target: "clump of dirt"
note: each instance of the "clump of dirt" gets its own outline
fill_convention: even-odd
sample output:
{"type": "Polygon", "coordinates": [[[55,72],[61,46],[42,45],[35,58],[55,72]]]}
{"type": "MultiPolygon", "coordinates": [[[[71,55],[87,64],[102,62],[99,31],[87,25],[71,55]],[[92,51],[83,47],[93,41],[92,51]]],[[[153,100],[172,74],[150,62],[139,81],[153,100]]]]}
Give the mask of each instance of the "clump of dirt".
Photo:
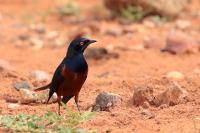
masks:
{"type": "Polygon", "coordinates": [[[181,103],[185,103],[188,102],[189,96],[188,97],[188,92],[184,89],[176,82],[173,81],[169,83],[171,84],[165,84],[164,88],[166,89],[162,92],[160,92],[156,94],[153,93],[156,91],[153,87],[145,86],[140,86],[135,89],[134,88],[133,100],[133,104],[136,106],[141,106],[145,108],[148,108],[148,105],[150,105],[158,107],[164,104],[165,105],[169,106],[173,106],[181,103]]]}

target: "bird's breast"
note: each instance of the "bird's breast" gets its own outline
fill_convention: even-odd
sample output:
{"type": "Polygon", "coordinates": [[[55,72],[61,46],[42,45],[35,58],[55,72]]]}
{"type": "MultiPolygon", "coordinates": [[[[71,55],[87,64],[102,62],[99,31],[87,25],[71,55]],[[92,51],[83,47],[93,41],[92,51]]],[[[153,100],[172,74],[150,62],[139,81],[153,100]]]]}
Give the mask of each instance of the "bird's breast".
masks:
{"type": "Polygon", "coordinates": [[[88,70],[83,71],[85,72],[76,72],[72,71],[66,66],[64,66],[62,71],[62,75],[64,78],[64,80],[60,86],[58,90],[58,95],[67,96],[75,95],[75,94],[79,92],[87,77],[88,71],[88,70]]]}
{"type": "Polygon", "coordinates": [[[66,64],[70,70],[76,73],[86,73],[84,72],[88,71],[88,65],[83,55],[79,55],[75,57],[69,60],[68,59],[68,63],[67,61],[66,64]]]}

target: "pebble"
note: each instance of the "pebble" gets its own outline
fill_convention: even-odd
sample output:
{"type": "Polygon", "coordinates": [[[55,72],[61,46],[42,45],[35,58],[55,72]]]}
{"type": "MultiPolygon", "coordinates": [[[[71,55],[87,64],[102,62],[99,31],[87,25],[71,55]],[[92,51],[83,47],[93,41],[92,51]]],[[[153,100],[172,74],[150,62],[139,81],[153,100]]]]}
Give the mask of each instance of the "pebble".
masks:
{"type": "Polygon", "coordinates": [[[145,27],[146,26],[148,28],[155,28],[156,26],[154,22],[147,20],[146,19],[143,23],[145,27]]]}
{"type": "Polygon", "coordinates": [[[107,58],[106,59],[114,58],[118,58],[119,56],[119,54],[114,52],[108,52],[108,50],[104,48],[89,48],[87,49],[86,50],[85,57],[89,59],[99,60],[105,58],[103,59],[107,58]]]}
{"type": "Polygon", "coordinates": [[[32,24],[30,25],[30,29],[36,31],[38,33],[42,34],[46,32],[46,29],[44,25],[40,23],[41,24],[32,24]]]}
{"type": "Polygon", "coordinates": [[[163,52],[168,52],[174,54],[192,53],[196,53],[199,52],[199,47],[198,43],[195,39],[188,35],[182,32],[172,31],[174,32],[171,32],[168,36],[166,40],[166,46],[162,49],[160,50],[163,52]]]}
{"type": "Polygon", "coordinates": [[[9,103],[8,105],[8,109],[15,109],[21,106],[17,103],[9,103]]]}
{"type": "Polygon", "coordinates": [[[26,81],[20,81],[22,82],[17,82],[13,84],[14,88],[19,91],[19,90],[24,89],[30,89],[31,88],[28,82],[26,81]]]}
{"type": "Polygon", "coordinates": [[[39,81],[48,81],[50,78],[49,74],[48,74],[45,72],[40,70],[36,70],[32,72],[31,71],[31,76],[34,80],[39,81]]]}
{"type": "Polygon", "coordinates": [[[31,45],[34,50],[38,50],[44,47],[44,43],[43,40],[40,39],[36,37],[31,37],[33,38],[29,38],[31,39],[29,40],[31,45]]]}
{"type": "Polygon", "coordinates": [[[0,60],[0,71],[9,70],[9,71],[13,71],[14,70],[13,66],[9,65],[11,64],[5,60],[1,59],[0,60]]]}
{"type": "Polygon", "coordinates": [[[38,101],[38,95],[34,92],[30,90],[24,89],[20,89],[20,93],[21,97],[20,102],[22,104],[34,103],[38,101]]]}
{"type": "Polygon", "coordinates": [[[55,30],[53,31],[51,31],[47,32],[46,37],[49,39],[56,39],[54,38],[58,37],[59,33],[55,30]]]}
{"type": "Polygon", "coordinates": [[[155,118],[155,114],[150,111],[151,110],[146,109],[142,109],[140,113],[146,117],[148,119],[150,119],[155,118]]]}
{"type": "Polygon", "coordinates": [[[140,51],[144,50],[144,45],[142,44],[137,44],[129,48],[136,51],[140,51]]]}
{"type": "Polygon", "coordinates": [[[180,20],[180,19],[176,21],[176,27],[179,29],[184,30],[190,27],[191,26],[191,22],[187,20],[180,20]]]}
{"type": "Polygon", "coordinates": [[[18,36],[19,40],[24,41],[28,40],[30,37],[30,35],[28,34],[22,34],[18,36]]]}
{"type": "Polygon", "coordinates": [[[180,80],[184,79],[185,76],[183,76],[185,75],[178,71],[172,71],[170,72],[165,76],[168,78],[176,80],[180,80]]]}
{"type": "Polygon", "coordinates": [[[163,41],[158,37],[152,37],[146,36],[144,39],[144,47],[147,48],[154,48],[159,49],[163,47],[164,45],[164,41],[163,41]]]}
{"type": "Polygon", "coordinates": [[[95,104],[92,109],[92,111],[109,111],[110,107],[114,107],[121,103],[122,99],[119,95],[112,93],[105,92],[101,92],[101,94],[100,92],[96,98],[95,104]]]}
{"type": "Polygon", "coordinates": [[[65,39],[61,38],[56,38],[53,44],[53,47],[57,48],[64,47],[65,46],[67,41],[65,39]]]}

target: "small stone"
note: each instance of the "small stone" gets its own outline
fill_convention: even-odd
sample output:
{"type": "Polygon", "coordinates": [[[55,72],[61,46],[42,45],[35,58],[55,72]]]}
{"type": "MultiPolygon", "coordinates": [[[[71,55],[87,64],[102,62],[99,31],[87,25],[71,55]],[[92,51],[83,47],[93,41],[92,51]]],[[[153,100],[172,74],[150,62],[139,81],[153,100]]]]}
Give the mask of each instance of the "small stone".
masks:
{"type": "Polygon", "coordinates": [[[20,105],[16,103],[12,103],[8,104],[8,109],[15,109],[19,107],[20,107],[20,105]]]}
{"type": "Polygon", "coordinates": [[[136,106],[146,106],[144,105],[145,103],[146,102],[150,103],[152,102],[154,97],[153,94],[153,89],[151,87],[145,86],[140,86],[134,89],[133,100],[133,104],[136,106]]]}
{"type": "MultiPolygon", "coordinates": [[[[15,46],[18,48],[26,48],[30,47],[30,43],[28,41],[24,40],[16,40],[15,42],[15,46]]],[[[25,39],[25,38],[24,37],[24,39],[25,39]]]]}
{"type": "Polygon", "coordinates": [[[28,40],[30,37],[30,35],[28,34],[22,34],[18,36],[19,40],[24,41],[28,40]]]}
{"type": "Polygon", "coordinates": [[[115,46],[111,44],[109,45],[107,45],[106,48],[107,50],[112,51],[115,49],[115,46]]]}
{"type": "Polygon", "coordinates": [[[36,32],[42,34],[46,32],[46,27],[45,29],[44,25],[40,24],[38,25],[36,25],[36,27],[34,29],[36,32]]]}
{"type": "Polygon", "coordinates": [[[144,39],[144,47],[147,48],[158,48],[156,49],[160,48],[158,49],[162,48],[163,45],[164,47],[164,42],[158,37],[152,37],[146,36],[144,39]]]}
{"type": "Polygon", "coordinates": [[[177,20],[176,23],[176,27],[179,29],[184,30],[190,27],[191,26],[191,22],[187,20],[177,20]]]}
{"type": "Polygon", "coordinates": [[[112,30],[105,31],[107,32],[105,34],[117,37],[118,36],[122,35],[122,31],[114,29],[112,30]]]}
{"type": "Polygon", "coordinates": [[[159,94],[156,96],[155,97],[154,102],[153,100],[154,105],[158,107],[159,106],[163,105],[164,104],[168,106],[171,106],[176,105],[183,102],[187,102],[188,96],[188,95],[187,91],[182,88],[177,82],[173,82],[164,92],[159,94]]]}
{"type": "Polygon", "coordinates": [[[173,71],[169,72],[166,76],[168,78],[176,80],[180,80],[184,79],[184,75],[180,72],[178,71],[173,71]]]}
{"type": "Polygon", "coordinates": [[[49,39],[56,39],[54,38],[58,37],[58,35],[59,35],[57,31],[49,31],[51,32],[47,32],[46,37],[49,39]]]}
{"type": "Polygon", "coordinates": [[[146,26],[148,28],[155,28],[155,26],[156,26],[154,22],[147,20],[146,19],[143,23],[145,27],[146,26]]]}
{"type": "Polygon", "coordinates": [[[32,72],[31,71],[31,76],[34,80],[39,81],[48,81],[50,78],[49,74],[48,74],[45,72],[40,70],[36,70],[32,72]]]}
{"type": "Polygon", "coordinates": [[[142,109],[140,113],[146,117],[148,119],[150,119],[155,118],[155,114],[150,111],[151,110],[146,109],[142,109]]]}
{"type": "Polygon", "coordinates": [[[43,24],[31,24],[30,27],[30,29],[36,31],[36,32],[41,34],[46,32],[46,30],[43,24]]]}
{"type": "Polygon", "coordinates": [[[112,58],[117,58],[120,56],[116,53],[112,53],[108,52],[108,50],[104,48],[88,48],[86,51],[85,57],[89,59],[99,60],[105,58],[107,59],[112,58]]]}
{"type": "Polygon", "coordinates": [[[92,111],[100,111],[98,110],[103,111],[108,111],[110,107],[114,107],[121,103],[122,100],[120,96],[116,94],[112,93],[102,92],[96,97],[96,101],[95,104],[92,109],[92,111]]]}
{"type": "Polygon", "coordinates": [[[26,81],[20,81],[22,82],[17,82],[13,84],[14,88],[19,91],[21,89],[30,89],[31,88],[28,82],[26,81]]]}
{"type": "Polygon", "coordinates": [[[9,71],[13,71],[14,69],[7,61],[0,59],[0,71],[9,70],[9,71]]]}
{"type": "Polygon", "coordinates": [[[195,68],[197,69],[194,69],[194,73],[195,73],[199,75],[200,75],[200,69],[199,68],[195,68]]]}
{"type": "Polygon", "coordinates": [[[103,31],[100,32],[105,32],[102,34],[104,34],[116,37],[121,36],[123,34],[123,30],[118,26],[113,26],[109,27],[104,27],[107,28],[103,31]]]}
{"type": "Polygon", "coordinates": [[[108,51],[104,48],[88,48],[86,51],[85,57],[88,58],[99,59],[103,58],[101,57],[104,56],[108,54],[108,51]]]}
{"type": "Polygon", "coordinates": [[[38,95],[34,92],[30,90],[24,89],[20,89],[20,93],[21,97],[20,102],[22,104],[34,103],[37,102],[38,98],[38,95]]]}
{"type": "Polygon", "coordinates": [[[53,44],[52,43],[53,47],[58,48],[65,46],[65,44],[66,40],[62,38],[56,38],[53,44]]]}
{"type": "Polygon", "coordinates": [[[136,51],[140,51],[144,50],[144,45],[142,44],[139,44],[135,45],[129,48],[136,51]]]}
{"type": "Polygon", "coordinates": [[[43,40],[40,39],[35,37],[31,37],[33,38],[30,38],[30,43],[32,47],[34,50],[38,50],[44,47],[44,43],[43,40]]]}
{"type": "Polygon", "coordinates": [[[166,42],[166,46],[162,49],[160,50],[163,52],[169,52],[173,54],[177,54],[190,53],[197,53],[199,50],[199,46],[197,41],[196,41],[188,35],[187,35],[182,32],[171,32],[168,36],[166,42]]]}

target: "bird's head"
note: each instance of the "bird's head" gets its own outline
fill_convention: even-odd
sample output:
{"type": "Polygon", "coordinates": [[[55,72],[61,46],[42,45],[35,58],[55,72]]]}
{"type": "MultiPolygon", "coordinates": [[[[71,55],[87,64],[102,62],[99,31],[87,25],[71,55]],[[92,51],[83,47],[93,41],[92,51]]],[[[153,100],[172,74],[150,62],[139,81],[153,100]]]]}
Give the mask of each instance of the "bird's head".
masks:
{"type": "Polygon", "coordinates": [[[85,38],[77,38],[73,40],[70,44],[68,48],[67,55],[67,57],[69,57],[79,54],[83,53],[88,46],[92,43],[95,43],[96,41],[97,40],[92,40],[85,38]]]}

